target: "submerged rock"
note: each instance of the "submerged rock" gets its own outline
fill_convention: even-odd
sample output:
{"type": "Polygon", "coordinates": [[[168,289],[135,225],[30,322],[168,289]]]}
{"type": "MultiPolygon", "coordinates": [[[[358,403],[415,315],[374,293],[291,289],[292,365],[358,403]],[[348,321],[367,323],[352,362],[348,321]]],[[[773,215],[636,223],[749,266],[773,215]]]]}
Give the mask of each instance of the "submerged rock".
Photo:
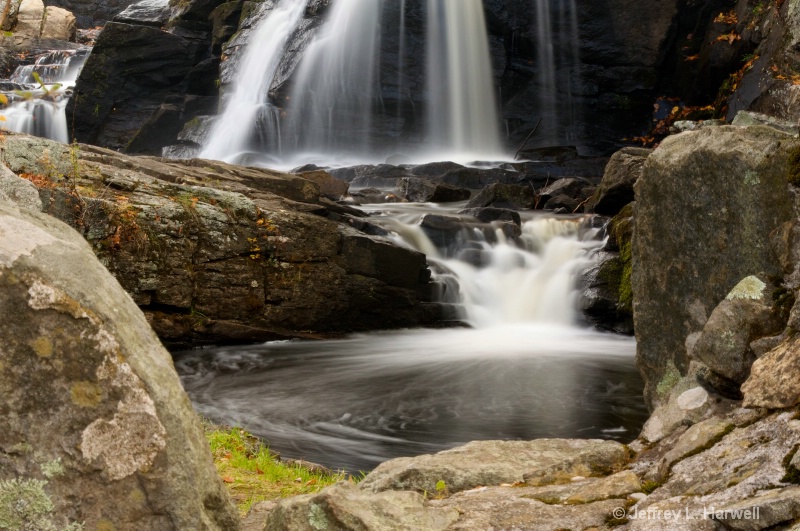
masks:
{"type": "Polygon", "coordinates": [[[4,397],[0,406],[3,428],[0,438],[0,522],[12,529],[61,529],[82,524],[88,529],[140,530],[237,529],[239,519],[215,470],[202,429],[177,376],[171,360],[136,305],[94,255],[91,248],[77,232],[49,216],[20,208],[0,199],[0,285],[4,294],[0,302],[0,332],[5,339],[0,364],[0,388],[4,397]]]}

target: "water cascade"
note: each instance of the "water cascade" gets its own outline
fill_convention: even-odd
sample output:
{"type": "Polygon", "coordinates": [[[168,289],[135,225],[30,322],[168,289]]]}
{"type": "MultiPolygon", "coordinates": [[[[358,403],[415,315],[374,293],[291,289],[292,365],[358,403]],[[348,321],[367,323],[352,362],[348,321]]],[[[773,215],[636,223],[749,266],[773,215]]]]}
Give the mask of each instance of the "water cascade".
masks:
{"type": "Polygon", "coordinates": [[[201,414],[219,422],[242,425],[265,438],[283,454],[353,471],[369,469],[387,458],[439,451],[474,439],[530,439],[540,437],[595,437],[625,439],[634,437],[648,413],[638,399],[642,385],[633,361],[634,340],[582,328],[574,308],[577,274],[593,261],[593,251],[601,245],[576,219],[532,217],[523,222],[521,235],[501,224],[482,224],[464,216],[463,227],[443,232],[426,228],[425,214],[455,216],[456,210],[429,205],[373,205],[371,220],[394,232],[397,241],[426,252],[438,279],[449,286],[444,298],[460,308],[460,318],[472,324],[473,329],[414,330],[355,335],[342,340],[277,342],[249,347],[232,347],[180,353],[175,362],[191,400],[201,414]]]}
{"type": "Polygon", "coordinates": [[[52,139],[65,143],[69,143],[69,133],[65,109],[75,83],[88,54],[88,50],[52,51],[41,56],[31,65],[19,66],[8,81],[0,84],[0,91],[9,99],[9,106],[0,112],[5,119],[1,127],[14,131],[52,139]],[[34,73],[39,76],[44,88],[34,79],[34,73]]]}
{"type": "Polygon", "coordinates": [[[489,159],[502,157],[498,126],[499,122],[482,0],[430,0],[428,4],[428,87],[431,97],[428,114],[429,138],[436,149],[444,152],[444,158],[458,160],[482,158],[489,159]]]}
{"type": "Polygon", "coordinates": [[[281,152],[281,143],[279,110],[269,101],[268,92],[288,40],[297,27],[308,4],[308,0],[284,0],[263,16],[238,65],[233,93],[211,133],[205,148],[200,154],[201,158],[235,161],[244,153],[266,149],[273,152],[281,152]],[[267,146],[257,141],[261,127],[269,132],[264,136],[267,146]]]}
{"type": "Polygon", "coordinates": [[[540,145],[556,145],[560,143],[574,143],[581,133],[577,129],[580,118],[580,109],[575,100],[575,88],[580,82],[580,70],[579,39],[576,0],[535,0],[536,23],[537,63],[539,87],[538,98],[538,114],[541,120],[539,126],[536,139],[540,145]]]}
{"type": "MultiPolygon", "coordinates": [[[[401,124],[403,112],[399,105],[396,113],[390,112],[383,103],[380,79],[383,56],[383,3],[372,0],[334,0],[325,22],[305,51],[291,78],[288,93],[273,86],[278,67],[292,35],[300,23],[307,1],[295,2],[285,0],[266,13],[255,31],[255,36],[244,48],[244,56],[222,114],[201,153],[202,157],[232,161],[243,160],[274,164],[277,160],[290,165],[294,163],[384,160],[388,150],[408,150],[403,138],[391,145],[374,145],[372,141],[377,123],[382,120],[401,124]],[[281,101],[270,101],[270,89],[281,93],[281,101]]],[[[430,0],[428,11],[426,87],[430,93],[425,153],[414,147],[411,158],[467,160],[503,158],[498,131],[499,122],[482,0],[430,0]]],[[[400,3],[398,48],[386,52],[398,53],[397,72],[398,100],[414,99],[403,93],[410,89],[406,79],[406,4],[405,0],[400,3]]]]}
{"type": "Polygon", "coordinates": [[[308,48],[297,72],[287,111],[288,117],[284,133],[291,153],[346,153],[365,158],[369,155],[369,135],[373,112],[373,107],[376,103],[382,3],[374,0],[336,0],[332,12],[321,33],[308,48]]]}

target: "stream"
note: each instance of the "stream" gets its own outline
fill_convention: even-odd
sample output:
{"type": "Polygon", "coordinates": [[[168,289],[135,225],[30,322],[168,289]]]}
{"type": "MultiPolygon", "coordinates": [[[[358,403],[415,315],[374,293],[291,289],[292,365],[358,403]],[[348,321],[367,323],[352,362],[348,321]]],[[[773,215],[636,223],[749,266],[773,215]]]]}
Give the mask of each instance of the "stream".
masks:
{"type": "Polygon", "coordinates": [[[591,330],[575,309],[577,275],[593,261],[593,254],[602,244],[594,230],[584,230],[581,218],[524,213],[520,237],[506,238],[501,222],[481,223],[469,216],[455,214],[462,205],[393,204],[364,206],[372,215],[370,221],[387,228],[398,243],[425,250],[436,280],[447,286],[442,298],[457,309],[459,320],[470,326],[435,330],[423,329],[357,334],[343,339],[319,341],[293,340],[246,346],[211,348],[175,353],[175,364],[198,413],[217,423],[242,426],[268,441],[271,448],[286,457],[300,458],[350,472],[367,471],[386,459],[436,452],[478,439],[522,440],[547,437],[609,438],[626,442],[635,438],[648,413],[641,398],[643,385],[634,363],[635,342],[632,338],[591,330]],[[426,228],[425,216],[432,214],[462,221],[463,228],[442,233],[426,228]]]}

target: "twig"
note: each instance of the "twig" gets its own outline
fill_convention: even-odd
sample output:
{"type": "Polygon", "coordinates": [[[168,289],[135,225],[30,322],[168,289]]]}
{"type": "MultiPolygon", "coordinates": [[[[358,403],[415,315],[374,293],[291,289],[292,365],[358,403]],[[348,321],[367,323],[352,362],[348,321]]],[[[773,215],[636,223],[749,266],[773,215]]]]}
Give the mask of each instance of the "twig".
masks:
{"type": "Polygon", "coordinates": [[[537,122],[535,126],[532,130],[528,135],[520,147],[515,154],[514,160],[516,160],[517,159],[519,155],[538,128],[541,122],[541,117],[537,122]]]}

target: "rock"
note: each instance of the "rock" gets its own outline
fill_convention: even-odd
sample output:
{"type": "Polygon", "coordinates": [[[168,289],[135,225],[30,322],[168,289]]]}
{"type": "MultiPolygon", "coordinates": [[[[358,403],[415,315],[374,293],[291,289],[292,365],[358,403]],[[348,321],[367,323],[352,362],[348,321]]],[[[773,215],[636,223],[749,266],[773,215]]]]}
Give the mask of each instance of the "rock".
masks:
{"type": "Polygon", "coordinates": [[[303,178],[316,183],[319,187],[321,194],[334,200],[338,200],[347,195],[349,188],[349,184],[334,177],[327,172],[322,170],[312,171],[297,174],[303,178]]]}
{"type": "Polygon", "coordinates": [[[465,167],[454,162],[446,161],[442,162],[436,162],[417,165],[410,169],[411,175],[425,177],[435,177],[442,176],[452,170],[460,170],[465,168],[465,167]]]}
{"type": "Polygon", "coordinates": [[[465,225],[460,218],[451,216],[446,216],[434,214],[425,214],[419,222],[420,226],[433,244],[439,248],[446,248],[456,243],[458,235],[465,230],[465,225]]]}
{"type": "Polygon", "coordinates": [[[256,503],[251,507],[246,516],[242,519],[240,531],[264,531],[265,523],[270,512],[276,507],[278,502],[273,500],[256,503]]]}
{"type": "Polygon", "coordinates": [[[76,17],[69,11],[58,7],[48,6],[45,11],[44,17],[40,38],[43,39],[50,39],[68,41],[74,42],[76,38],[76,17]]]}
{"type": "Polygon", "coordinates": [[[239,519],[217,474],[201,426],[180,383],[170,357],[151,330],[140,310],[93,254],[91,248],[78,233],[48,215],[21,209],[4,201],[0,203],[0,281],[4,295],[0,303],[0,333],[11,340],[4,342],[0,388],[4,396],[0,409],[4,421],[0,443],[0,521],[14,529],[62,529],[80,524],[92,529],[237,529],[239,519]]]}
{"type": "Polygon", "coordinates": [[[17,16],[17,22],[14,28],[14,38],[17,45],[30,45],[40,38],[45,9],[44,4],[42,0],[23,0],[19,5],[17,16]]]}
{"type": "Polygon", "coordinates": [[[424,499],[420,494],[412,492],[390,492],[371,493],[358,488],[351,483],[342,482],[326,488],[316,494],[305,495],[281,500],[269,513],[264,531],[315,529],[327,529],[402,530],[406,531],[427,530],[434,531],[446,529],[458,519],[458,512],[451,508],[433,508],[424,505],[424,499]]]}
{"type": "Polygon", "coordinates": [[[550,531],[556,529],[601,529],[611,519],[615,510],[624,505],[624,500],[610,500],[578,505],[554,505],[530,498],[529,488],[494,487],[477,489],[460,493],[442,500],[434,500],[428,503],[432,507],[458,510],[459,519],[447,529],[455,531],[468,531],[480,529],[520,529],[536,531],[550,531]]]}
{"type": "Polygon", "coordinates": [[[622,208],[634,200],[634,185],[641,175],[644,162],[653,151],[649,149],[627,147],[615,153],[610,159],[598,189],[590,199],[586,206],[586,211],[608,216],[616,216],[622,208]]]}
{"type": "MultiPolygon", "coordinates": [[[[165,99],[200,60],[200,49],[196,43],[153,27],[109,22],[105,27],[84,66],[75,88],[76,97],[71,98],[68,108],[68,120],[75,124],[74,136],[79,141],[120,149],[125,148],[151,116],[158,111],[165,99]]],[[[184,122],[174,115],[169,125],[174,130],[174,137],[181,131],[184,122]]],[[[142,150],[160,155],[160,146],[142,150]]],[[[168,131],[160,131],[165,137],[168,131]]]]}
{"type": "Polygon", "coordinates": [[[95,0],[56,0],[53,4],[69,10],[74,13],[77,18],[78,26],[82,28],[90,28],[103,25],[104,23],[113,19],[115,15],[122,11],[128,6],[136,2],[136,0],[104,0],[102,3],[95,0]]]}
{"type": "Polygon", "coordinates": [[[336,178],[350,183],[352,187],[357,188],[373,187],[389,189],[396,188],[399,179],[410,175],[408,170],[404,167],[385,164],[378,165],[362,165],[350,167],[331,169],[327,171],[336,178]]]}
{"type": "Polygon", "coordinates": [[[750,372],[750,368],[756,357],[750,346],[753,341],[760,338],[773,335],[781,331],[785,325],[778,317],[774,307],[773,293],[775,289],[769,286],[756,276],[749,276],[741,281],[712,312],[691,352],[692,357],[700,360],[713,371],[727,379],[740,384],[746,380],[750,372]]]}
{"type": "Polygon", "coordinates": [[[168,0],[142,0],[130,5],[114,17],[112,21],[122,23],[154,26],[159,28],[169,21],[171,14],[168,0]]]}
{"type": "Polygon", "coordinates": [[[672,467],[676,463],[685,458],[698,453],[714,445],[735,427],[732,423],[724,419],[712,418],[691,426],[680,438],[661,460],[658,466],[658,477],[656,481],[660,483],[667,478],[672,467]]]}
{"type": "Polygon", "coordinates": [[[607,224],[608,238],[604,252],[596,257],[595,264],[582,273],[581,288],[578,304],[583,313],[592,324],[599,329],[628,334],[633,334],[633,319],[631,277],[631,242],[633,223],[633,206],[629,205],[624,208],[607,224]]]}
{"type": "Polygon", "coordinates": [[[459,215],[468,215],[474,217],[479,221],[486,223],[490,223],[494,221],[509,221],[520,227],[521,225],[521,219],[519,213],[513,210],[489,207],[484,207],[482,208],[468,208],[458,212],[459,215]]]}
{"type": "Polygon", "coordinates": [[[517,210],[524,209],[528,209],[533,207],[536,199],[533,189],[529,186],[495,183],[485,187],[481,191],[478,195],[474,197],[467,203],[466,208],[478,208],[491,206],[497,208],[504,208],[517,210]]]}
{"type": "Polygon", "coordinates": [[[0,164],[0,199],[13,202],[21,208],[38,211],[42,211],[42,203],[37,188],[29,181],[19,177],[2,164],[0,164]]]}
{"type": "Polygon", "coordinates": [[[760,407],[772,409],[791,407],[800,402],[800,389],[797,384],[800,373],[800,342],[794,337],[789,337],[775,348],[757,360],[753,364],[750,376],[742,386],[742,392],[744,396],[744,407],[760,407]]]}
{"type": "Polygon", "coordinates": [[[759,125],[767,126],[782,132],[794,135],[800,134],[800,126],[790,121],[771,116],[761,113],[746,111],[739,111],[731,123],[732,126],[746,127],[750,126],[759,125]]]}
{"type": "Polygon", "coordinates": [[[783,285],[790,290],[796,290],[800,285],[800,220],[795,219],[783,224],[774,230],[771,236],[772,249],[779,261],[783,272],[783,285]]]}
{"type": "Polygon", "coordinates": [[[800,486],[792,486],[780,489],[776,489],[730,505],[716,506],[709,512],[714,512],[714,519],[735,530],[748,531],[756,531],[769,528],[778,524],[796,521],[800,511],[800,486]]]}
{"type": "Polygon", "coordinates": [[[164,342],[175,347],[224,342],[246,342],[375,328],[416,326],[427,315],[421,307],[418,292],[427,283],[425,257],[374,234],[374,226],[351,223],[342,206],[321,199],[318,185],[299,176],[202,160],[174,161],[124,155],[88,145],[69,146],[23,135],[6,135],[3,155],[10,168],[17,173],[70,175],[52,184],[43,176],[40,192],[47,212],[80,229],[102,260],[141,307],[164,342]],[[75,181],[77,193],[69,185],[75,181]]]}
{"type": "Polygon", "coordinates": [[[585,189],[592,186],[592,183],[586,179],[573,177],[566,177],[557,180],[542,189],[539,193],[539,201],[540,203],[549,201],[552,198],[563,196],[574,199],[584,200],[588,197],[585,193],[585,189]]]}
{"type": "Polygon", "coordinates": [[[616,442],[595,440],[540,439],[533,441],[477,441],[449,450],[430,455],[395,459],[382,463],[359,484],[360,488],[374,492],[389,490],[410,490],[436,492],[436,482],[444,481],[450,494],[482,486],[493,486],[523,482],[533,486],[545,485],[567,481],[574,476],[602,476],[618,470],[626,464],[628,457],[624,446],[616,442]]]}
{"type": "Polygon", "coordinates": [[[786,184],[789,154],[800,142],[772,129],[761,127],[740,128],[725,126],[689,132],[667,138],[648,158],[636,187],[632,285],[635,327],[637,335],[637,364],[645,380],[647,401],[653,408],[670,388],[663,384],[668,364],[672,363],[680,374],[687,374],[689,359],[686,349],[687,337],[703,329],[710,313],[742,278],[755,274],[776,275],[781,267],[769,252],[769,233],[791,218],[791,201],[786,184]]]}
{"type": "Polygon", "coordinates": [[[772,415],[750,425],[735,429],[711,446],[674,464],[669,479],[635,507],[638,511],[676,509],[695,518],[701,518],[704,511],[751,500],[766,489],[786,486],[784,460],[796,445],[800,430],[800,421],[793,420],[791,412],[772,415]]]}
{"type": "Polygon", "coordinates": [[[569,213],[575,213],[579,208],[581,204],[578,200],[572,198],[566,195],[561,194],[552,197],[547,200],[543,207],[544,210],[549,210],[553,211],[562,210],[569,213]]]}
{"type": "Polygon", "coordinates": [[[414,177],[404,177],[399,180],[397,184],[401,195],[411,202],[428,202],[441,203],[462,201],[469,199],[471,194],[468,189],[442,183],[435,183],[426,179],[414,177]]]}
{"type": "Polygon", "coordinates": [[[634,472],[630,471],[623,471],[607,477],[591,482],[577,491],[566,499],[566,503],[577,504],[592,503],[592,502],[616,498],[624,498],[633,493],[640,492],[642,488],[641,482],[634,472]]]}

